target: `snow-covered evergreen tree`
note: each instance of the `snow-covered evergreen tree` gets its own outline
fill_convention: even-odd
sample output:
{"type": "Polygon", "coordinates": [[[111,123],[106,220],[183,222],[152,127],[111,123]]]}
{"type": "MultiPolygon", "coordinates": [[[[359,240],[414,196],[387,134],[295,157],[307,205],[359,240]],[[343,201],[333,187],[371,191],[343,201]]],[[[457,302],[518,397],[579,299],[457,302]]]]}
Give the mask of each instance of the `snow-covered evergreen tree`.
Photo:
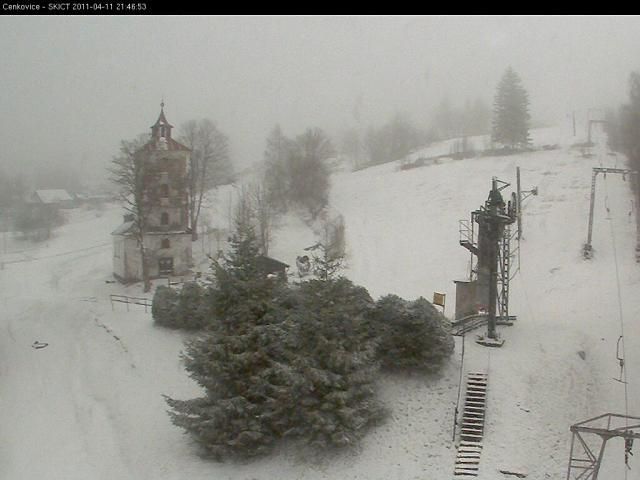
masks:
{"type": "Polygon", "coordinates": [[[525,148],[530,144],[529,129],[530,116],[528,110],[529,103],[528,94],[522,85],[519,77],[512,68],[508,67],[498,85],[494,101],[492,129],[492,141],[503,145],[509,148],[525,148]]]}
{"type": "Polygon", "coordinates": [[[187,400],[166,398],[173,423],[189,432],[209,455],[217,459],[244,458],[266,454],[284,440],[293,440],[315,451],[354,446],[368,429],[384,418],[386,412],[376,395],[376,381],[379,368],[378,354],[381,342],[386,341],[389,354],[399,351],[407,358],[419,358],[421,362],[434,367],[448,349],[448,339],[439,322],[430,317],[432,306],[423,299],[408,303],[398,299],[400,307],[387,309],[377,307],[365,289],[342,277],[310,280],[295,287],[268,278],[259,268],[257,240],[251,224],[240,209],[230,255],[221,263],[215,263],[215,282],[209,292],[211,319],[208,331],[187,343],[183,358],[188,373],[204,390],[203,397],[187,400]],[[385,319],[390,325],[385,329],[379,326],[385,319]]]}
{"type": "Polygon", "coordinates": [[[231,252],[223,264],[215,264],[215,286],[210,293],[211,309],[216,320],[211,324],[211,331],[187,344],[183,358],[189,375],[206,391],[204,397],[188,400],[165,399],[171,408],[170,415],[174,423],[188,431],[214,458],[249,457],[267,453],[288,428],[288,413],[294,406],[290,390],[298,383],[287,359],[287,350],[290,328],[285,316],[280,316],[276,300],[280,283],[267,278],[257,267],[258,243],[252,226],[239,215],[231,246],[231,252]]]}
{"type": "Polygon", "coordinates": [[[301,315],[297,323],[295,337],[298,341],[298,350],[305,353],[297,356],[294,364],[304,380],[294,414],[294,425],[290,433],[302,438],[311,447],[324,449],[334,447],[354,446],[369,428],[384,417],[385,411],[375,395],[375,383],[378,366],[375,357],[376,344],[369,327],[367,313],[372,309],[374,304],[367,291],[344,278],[324,281],[312,280],[301,285],[301,315]]]}

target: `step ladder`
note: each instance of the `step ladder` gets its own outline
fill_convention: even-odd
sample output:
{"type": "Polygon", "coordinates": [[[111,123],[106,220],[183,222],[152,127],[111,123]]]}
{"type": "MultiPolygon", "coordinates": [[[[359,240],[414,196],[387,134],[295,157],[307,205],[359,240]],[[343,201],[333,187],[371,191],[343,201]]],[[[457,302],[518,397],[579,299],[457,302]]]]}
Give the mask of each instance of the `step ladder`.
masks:
{"type": "Polygon", "coordinates": [[[460,440],[458,445],[454,473],[455,477],[474,477],[478,475],[483,436],[486,407],[487,379],[487,373],[468,373],[467,377],[465,403],[463,408],[460,432],[460,440]]]}

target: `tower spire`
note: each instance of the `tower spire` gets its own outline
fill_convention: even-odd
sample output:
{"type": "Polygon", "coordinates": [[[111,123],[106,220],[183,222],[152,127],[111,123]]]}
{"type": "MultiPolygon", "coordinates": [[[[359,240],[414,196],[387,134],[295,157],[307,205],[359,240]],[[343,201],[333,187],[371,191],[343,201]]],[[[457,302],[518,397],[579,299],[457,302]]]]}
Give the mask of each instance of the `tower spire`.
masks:
{"type": "Polygon", "coordinates": [[[155,124],[151,127],[152,131],[152,137],[155,139],[161,138],[170,139],[171,137],[171,130],[173,127],[167,120],[165,116],[164,109],[164,97],[162,97],[160,107],[161,105],[161,111],[159,115],[158,119],[155,124]]]}

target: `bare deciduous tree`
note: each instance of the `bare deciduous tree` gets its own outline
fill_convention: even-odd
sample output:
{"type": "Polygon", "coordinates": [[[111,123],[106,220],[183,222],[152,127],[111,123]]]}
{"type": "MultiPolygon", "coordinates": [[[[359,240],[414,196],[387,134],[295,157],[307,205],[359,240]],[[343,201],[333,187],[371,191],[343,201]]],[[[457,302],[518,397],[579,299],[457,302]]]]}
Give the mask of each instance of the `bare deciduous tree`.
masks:
{"type": "Polygon", "coordinates": [[[269,135],[264,155],[264,163],[265,167],[264,178],[264,185],[267,191],[269,201],[273,207],[280,212],[285,212],[287,209],[287,197],[289,189],[289,181],[287,168],[287,164],[292,147],[292,141],[285,137],[279,125],[276,125],[269,135]]]}
{"type": "Polygon", "coordinates": [[[123,204],[125,210],[130,213],[134,224],[133,232],[137,241],[141,258],[141,266],[145,292],[150,291],[151,287],[146,249],[144,244],[147,209],[144,202],[144,163],[137,155],[140,150],[148,141],[150,135],[142,134],[132,140],[125,140],[121,141],[119,154],[113,158],[109,171],[111,180],[118,188],[118,195],[123,204]]]}
{"type": "Polygon", "coordinates": [[[285,137],[278,126],[271,133],[267,140],[267,148],[265,152],[265,162],[264,183],[270,203],[278,212],[284,212],[290,204],[305,207],[311,214],[313,218],[327,205],[328,201],[330,169],[325,161],[336,154],[329,137],[319,128],[308,128],[303,134],[298,135],[293,142],[285,137]]]}
{"type": "Polygon", "coordinates": [[[191,151],[188,178],[188,210],[193,242],[198,239],[197,226],[203,200],[206,196],[208,190],[216,186],[230,181],[232,176],[227,136],[219,130],[211,120],[207,119],[197,120],[190,120],[181,126],[182,134],[180,139],[191,151]]]}
{"type": "Polygon", "coordinates": [[[255,220],[257,228],[257,235],[259,244],[263,255],[268,256],[272,235],[272,229],[275,216],[275,210],[270,201],[264,183],[262,184],[252,184],[249,191],[254,212],[255,220]]]}
{"type": "Polygon", "coordinates": [[[320,128],[308,128],[303,134],[296,137],[295,143],[288,160],[288,174],[290,178],[289,187],[289,197],[294,203],[306,207],[314,219],[328,203],[330,170],[325,161],[336,153],[328,136],[320,128]]]}

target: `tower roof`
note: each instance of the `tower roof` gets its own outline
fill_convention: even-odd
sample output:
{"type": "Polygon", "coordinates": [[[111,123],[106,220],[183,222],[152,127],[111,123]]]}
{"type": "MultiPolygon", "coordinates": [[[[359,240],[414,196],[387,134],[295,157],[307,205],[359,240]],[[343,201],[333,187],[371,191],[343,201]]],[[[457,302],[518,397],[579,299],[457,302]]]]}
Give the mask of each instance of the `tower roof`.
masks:
{"type": "Polygon", "coordinates": [[[189,148],[171,138],[171,131],[173,127],[167,120],[164,111],[164,102],[160,103],[161,111],[155,124],[151,128],[152,132],[150,141],[144,147],[145,150],[179,150],[190,151],[189,148]]]}
{"type": "Polygon", "coordinates": [[[155,131],[158,127],[162,126],[166,126],[170,128],[174,128],[173,127],[167,120],[164,113],[164,102],[163,102],[159,105],[161,105],[161,111],[158,118],[156,122],[151,128],[155,131]]]}

